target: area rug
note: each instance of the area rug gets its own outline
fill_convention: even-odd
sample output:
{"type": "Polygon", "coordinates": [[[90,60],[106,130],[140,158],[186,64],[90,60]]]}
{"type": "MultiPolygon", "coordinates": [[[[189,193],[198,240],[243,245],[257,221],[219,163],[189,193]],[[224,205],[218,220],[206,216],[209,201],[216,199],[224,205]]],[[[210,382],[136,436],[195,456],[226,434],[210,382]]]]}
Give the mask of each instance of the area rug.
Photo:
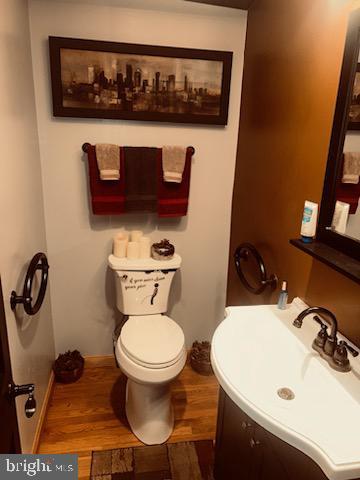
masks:
{"type": "Polygon", "coordinates": [[[92,452],[92,459],[90,480],[213,480],[213,465],[214,457],[213,444],[212,440],[176,443],[153,446],[148,446],[92,452]]]}

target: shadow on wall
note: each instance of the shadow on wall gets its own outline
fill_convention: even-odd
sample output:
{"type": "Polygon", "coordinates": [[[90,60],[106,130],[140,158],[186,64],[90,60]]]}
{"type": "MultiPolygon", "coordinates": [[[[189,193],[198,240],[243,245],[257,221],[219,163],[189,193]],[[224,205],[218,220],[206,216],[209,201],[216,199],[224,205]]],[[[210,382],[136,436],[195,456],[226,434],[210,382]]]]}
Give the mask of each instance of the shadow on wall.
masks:
{"type": "Polygon", "coordinates": [[[14,314],[16,320],[18,337],[23,348],[26,349],[31,346],[38,330],[40,315],[39,311],[35,316],[30,316],[25,313],[22,306],[18,306],[16,311],[14,314]]]}
{"type": "Polygon", "coordinates": [[[114,333],[119,332],[123,325],[124,321],[124,316],[118,309],[116,305],[116,295],[115,276],[113,270],[109,267],[107,267],[105,277],[105,295],[106,303],[112,312],[112,317],[114,324],[114,333]]]}
{"type": "Polygon", "coordinates": [[[168,307],[168,311],[165,313],[168,314],[171,318],[171,313],[175,305],[179,303],[182,296],[182,275],[181,268],[175,273],[170,290],[168,307]]]}

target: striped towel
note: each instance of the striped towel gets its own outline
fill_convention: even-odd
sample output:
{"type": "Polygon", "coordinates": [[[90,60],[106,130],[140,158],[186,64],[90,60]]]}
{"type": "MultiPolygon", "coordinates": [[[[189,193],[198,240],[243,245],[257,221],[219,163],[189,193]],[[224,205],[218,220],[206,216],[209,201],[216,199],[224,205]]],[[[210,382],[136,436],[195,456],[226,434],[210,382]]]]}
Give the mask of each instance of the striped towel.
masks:
{"type": "Polygon", "coordinates": [[[97,162],[95,146],[91,145],[88,148],[88,168],[90,188],[92,211],[94,215],[117,215],[125,212],[125,182],[124,159],[123,150],[121,147],[119,151],[120,157],[120,180],[110,180],[105,182],[101,180],[97,162]]]}
{"type": "Polygon", "coordinates": [[[162,160],[162,149],[158,149],[157,160],[157,166],[158,170],[157,174],[158,182],[158,217],[179,217],[187,215],[190,185],[191,167],[191,163],[192,153],[189,147],[186,152],[186,160],[181,183],[172,183],[164,181],[164,176],[162,160]]]}

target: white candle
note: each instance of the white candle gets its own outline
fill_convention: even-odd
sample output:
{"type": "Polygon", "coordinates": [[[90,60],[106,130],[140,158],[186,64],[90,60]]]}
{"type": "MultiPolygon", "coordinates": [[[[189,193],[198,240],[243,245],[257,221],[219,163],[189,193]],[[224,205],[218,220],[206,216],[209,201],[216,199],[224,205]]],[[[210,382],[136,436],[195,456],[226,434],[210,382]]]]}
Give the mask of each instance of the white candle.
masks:
{"type": "Polygon", "coordinates": [[[127,258],[130,259],[137,259],[139,258],[140,250],[140,243],[138,242],[129,241],[127,247],[127,258]]]}
{"type": "Polygon", "coordinates": [[[121,258],[122,258],[126,257],[128,241],[127,239],[115,238],[113,244],[113,252],[114,256],[121,258]]]}
{"type": "Polygon", "coordinates": [[[114,256],[121,258],[127,257],[126,256],[128,240],[128,233],[126,232],[119,232],[114,236],[113,243],[113,252],[114,256]]]}
{"type": "Polygon", "coordinates": [[[130,238],[131,242],[138,242],[143,235],[143,232],[139,230],[132,230],[131,233],[130,238]]]}
{"type": "Polygon", "coordinates": [[[140,246],[140,258],[150,258],[150,249],[151,251],[150,238],[148,237],[141,237],[139,242],[140,246]]]}
{"type": "Polygon", "coordinates": [[[121,231],[121,232],[116,233],[114,237],[115,240],[116,238],[124,240],[124,239],[128,241],[129,239],[129,233],[125,231],[121,231]]]}

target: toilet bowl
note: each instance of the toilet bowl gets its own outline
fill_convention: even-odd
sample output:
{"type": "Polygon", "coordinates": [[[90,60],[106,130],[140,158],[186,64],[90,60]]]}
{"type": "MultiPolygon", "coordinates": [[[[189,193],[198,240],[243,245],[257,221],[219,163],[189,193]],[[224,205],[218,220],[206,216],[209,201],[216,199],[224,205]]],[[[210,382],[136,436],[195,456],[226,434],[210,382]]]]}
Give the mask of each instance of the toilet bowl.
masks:
{"type": "Polygon", "coordinates": [[[168,439],[173,430],[174,418],[170,395],[170,384],[182,370],[186,361],[185,339],[182,329],[169,317],[159,314],[131,316],[126,322],[117,341],[115,348],[116,357],[121,369],[127,377],[126,396],[126,415],[133,433],[144,443],[149,445],[160,444],[168,439]]]}
{"type": "Polygon", "coordinates": [[[182,370],[186,361],[186,353],[184,335],[180,326],[166,315],[170,290],[173,278],[181,264],[181,257],[175,253],[172,259],[163,261],[150,258],[131,260],[110,255],[108,259],[109,266],[114,270],[115,277],[117,308],[128,318],[115,345],[115,354],[120,368],[127,377],[126,398],[126,415],[133,433],[144,443],[151,445],[164,443],[173,431],[174,418],[170,395],[170,384],[182,370]]]}

